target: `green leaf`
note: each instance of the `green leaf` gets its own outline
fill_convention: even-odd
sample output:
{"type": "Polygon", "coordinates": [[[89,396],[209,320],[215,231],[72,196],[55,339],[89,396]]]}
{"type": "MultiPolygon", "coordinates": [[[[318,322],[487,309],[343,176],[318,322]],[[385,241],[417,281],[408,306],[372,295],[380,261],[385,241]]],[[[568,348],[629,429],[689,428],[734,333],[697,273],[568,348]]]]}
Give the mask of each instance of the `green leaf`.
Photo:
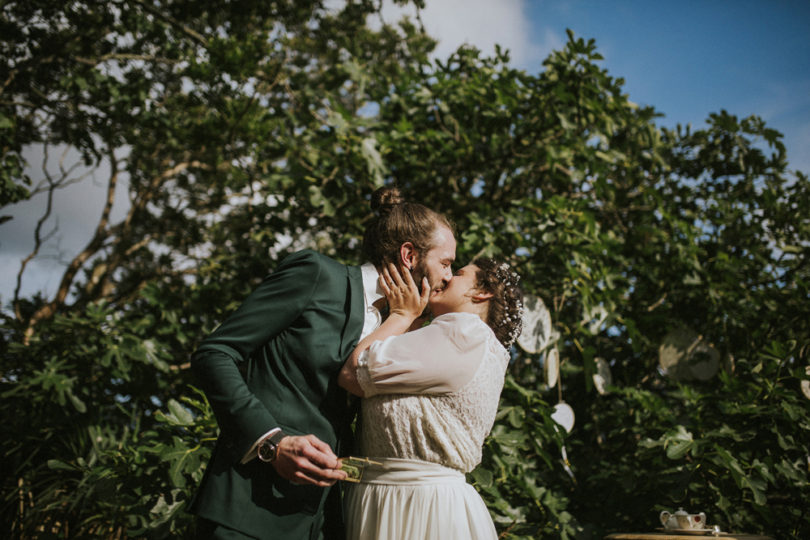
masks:
{"type": "Polygon", "coordinates": [[[47,462],[48,467],[54,470],[75,471],[76,467],[62,461],[55,459],[49,459],[47,462]]]}
{"type": "Polygon", "coordinates": [[[72,392],[68,391],[67,394],[69,399],[77,412],[82,413],[86,412],[87,408],[84,402],[77,396],[72,392]]]}
{"type": "Polygon", "coordinates": [[[173,398],[168,401],[167,406],[170,413],[162,417],[169,423],[173,425],[186,426],[193,424],[194,418],[190,411],[173,398]]]}

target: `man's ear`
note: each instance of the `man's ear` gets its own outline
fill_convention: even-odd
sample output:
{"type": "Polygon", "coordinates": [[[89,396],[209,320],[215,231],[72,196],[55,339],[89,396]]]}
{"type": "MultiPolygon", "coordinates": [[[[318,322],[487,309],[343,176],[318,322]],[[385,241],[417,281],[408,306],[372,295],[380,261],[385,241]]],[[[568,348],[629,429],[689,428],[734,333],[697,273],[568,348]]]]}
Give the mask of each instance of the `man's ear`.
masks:
{"type": "Polygon", "coordinates": [[[410,242],[404,242],[400,247],[399,251],[399,255],[400,263],[407,269],[411,270],[415,267],[416,261],[416,255],[417,257],[415,246],[410,242]]]}
{"type": "Polygon", "coordinates": [[[493,294],[479,289],[477,289],[473,292],[472,299],[473,303],[478,303],[486,301],[490,299],[494,296],[493,294]]]}

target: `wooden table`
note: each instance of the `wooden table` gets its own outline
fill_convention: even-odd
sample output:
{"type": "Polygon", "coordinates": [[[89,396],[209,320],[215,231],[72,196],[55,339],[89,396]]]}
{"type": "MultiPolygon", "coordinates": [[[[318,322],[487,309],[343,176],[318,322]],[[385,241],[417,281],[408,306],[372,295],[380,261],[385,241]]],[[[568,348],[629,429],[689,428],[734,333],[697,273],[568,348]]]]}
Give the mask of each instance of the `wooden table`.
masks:
{"type": "Polygon", "coordinates": [[[606,536],[604,540],[702,540],[707,540],[717,538],[727,540],[774,540],[768,536],[739,533],[731,533],[721,532],[717,534],[709,533],[701,535],[693,534],[680,534],[673,532],[665,532],[636,533],[616,533],[606,536]]]}

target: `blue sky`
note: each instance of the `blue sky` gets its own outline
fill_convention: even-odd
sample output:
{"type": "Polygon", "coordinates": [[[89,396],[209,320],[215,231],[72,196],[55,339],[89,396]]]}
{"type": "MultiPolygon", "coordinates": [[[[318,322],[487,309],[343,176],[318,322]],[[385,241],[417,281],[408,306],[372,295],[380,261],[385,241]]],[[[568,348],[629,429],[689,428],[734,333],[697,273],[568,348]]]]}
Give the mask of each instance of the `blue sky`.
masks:
{"type": "MultiPolygon", "coordinates": [[[[701,127],[710,113],[724,109],[740,117],[756,114],[785,135],[790,168],[810,173],[810,0],[563,0],[427,0],[421,18],[430,34],[439,39],[436,56],[445,57],[463,43],[473,44],[489,55],[497,42],[511,51],[513,65],[537,74],[550,51],[564,47],[567,27],[578,37],[595,39],[599,51],[605,58],[601,64],[615,77],[623,77],[631,101],[652,106],[665,115],[658,123],[672,128],[678,123],[701,127]]],[[[104,203],[103,183],[88,179],[61,192],[55,203],[55,214],[46,230],[58,223],[59,231],[31,264],[22,288],[24,296],[39,290],[53,295],[66,260],[71,260],[89,240],[104,203]]],[[[43,211],[43,197],[5,208],[3,213],[13,213],[16,218],[0,227],[0,301],[9,302],[20,262],[30,251],[32,226],[43,211]]],[[[383,18],[390,23],[403,12],[386,0],[383,18]]],[[[112,216],[120,219],[126,200],[114,206],[112,216]]],[[[339,4],[344,0],[327,0],[327,5],[339,4]]]]}
{"type": "Polygon", "coordinates": [[[723,109],[740,117],[754,114],[763,118],[769,126],[785,134],[790,166],[810,173],[810,14],[810,1],[764,0],[715,0],[670,2],[656,1],[533,1],[526,4],[528,19],[537,31],[563,32],[570,27],[578,37],[595,38],[598,49],[605,58],[603,64],[612,75],[624,77],[626,89],[632,101],[653,106],[666,116],[658,123],[671,127],[678,123],[690,123],[696,127],[702,126],[709,113],[723,109]]]}

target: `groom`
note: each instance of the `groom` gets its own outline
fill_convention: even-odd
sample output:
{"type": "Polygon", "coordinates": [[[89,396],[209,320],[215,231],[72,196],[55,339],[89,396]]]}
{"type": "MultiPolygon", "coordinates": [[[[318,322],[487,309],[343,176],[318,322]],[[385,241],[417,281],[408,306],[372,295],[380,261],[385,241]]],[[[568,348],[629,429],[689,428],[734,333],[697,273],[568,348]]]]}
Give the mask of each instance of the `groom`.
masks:
{"type": "Polygon", "coordinates": [[[347,266],[308,249],[288,256],[211,335],[204,339],[192,357],[192,368],[214,411],[221,433],[190,511],[198,516],[197,538],[255,538],[312,539],[344,537],[338,490],[329,488],[346,474],[339,470],[337,456],[345,454],[351,441],[351,419],[347,397],[336,381],[337,373],[360,339],[379,325],[385,300],[378,287],[378,270],[385,262],[398,262],[412,271],[417,284],[426,275],[432,289],[441,289],[451,278],[456,245],[450,223],[443,216],[419,204],[403,201],[396,188],[388,187],[374,192],[371,206],[379,213],[364,234],[364,255],[369,262],[360,267],[347,266]]]}

